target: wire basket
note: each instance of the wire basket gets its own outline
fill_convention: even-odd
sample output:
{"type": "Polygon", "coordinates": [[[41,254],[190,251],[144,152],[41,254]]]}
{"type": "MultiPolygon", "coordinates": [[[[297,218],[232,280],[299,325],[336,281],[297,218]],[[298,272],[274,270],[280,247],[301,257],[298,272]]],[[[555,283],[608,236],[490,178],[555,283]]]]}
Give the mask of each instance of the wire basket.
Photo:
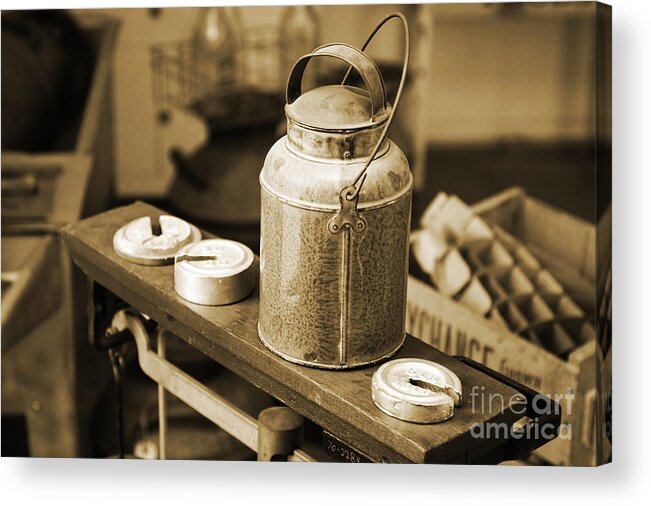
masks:
{"type": "Polygon", "coordinates": [[[151,47],[151,60],[153,84],[153,95],[155,103],[163,107],[174,107],[190,110],[207,120],[211,130],[225,130],[275,122],[282,117],[284,80],[282,65],[282,53],[278,29],[274,27],[258,27],[254,29],[243,30],[240,49],[234,52],[232,60],[234,64],[233,68],[219,68],[220,62],[196,54],[190,40],[157,44],[151,47]]]}

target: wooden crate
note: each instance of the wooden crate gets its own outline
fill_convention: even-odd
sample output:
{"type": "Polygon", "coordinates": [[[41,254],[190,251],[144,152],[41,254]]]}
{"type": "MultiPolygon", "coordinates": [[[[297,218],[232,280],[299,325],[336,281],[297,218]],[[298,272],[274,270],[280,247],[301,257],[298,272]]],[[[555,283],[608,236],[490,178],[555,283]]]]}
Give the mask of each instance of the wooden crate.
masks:
{"type": "MultiPolygon", "coordinates": [[[[428,284],[409,275],[406,331],[449,354],[463,355],[483,363],[493,369],[550,396],[565,395],[559,400],[563,410],[563,428],[559,438],[538,449],[538,455],[556,465],[597,465],[596,385],[597,347],[595,341],[587,342],[575,349],[564,359],[557,356],[491,322],[467,307],[445,296],[428,284]]],[[[596,248],[596,231],[594,225],[546,204],[528,195],[521,188],[512,188],[472,206],[474,211],[490,223],[498,225],[523,242],[564,287],[566,291],[592,319],[595,313],[596,248]]]]}

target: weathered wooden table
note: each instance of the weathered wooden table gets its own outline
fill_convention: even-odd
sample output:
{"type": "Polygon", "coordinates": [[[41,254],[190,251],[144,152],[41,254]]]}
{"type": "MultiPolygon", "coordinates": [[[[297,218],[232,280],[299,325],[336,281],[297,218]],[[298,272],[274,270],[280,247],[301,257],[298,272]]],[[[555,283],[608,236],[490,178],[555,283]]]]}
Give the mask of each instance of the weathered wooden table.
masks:
{"type": "MultiPolygon", "coordinates": [[[[140,266],[122,259],[113,252],[112,239],[116,230],[130,220],[146,215],[159,216],[160,210],[139,202],[85,219],[64,229],[63,238],[75,263],[95,282],[214,360],[255,385],[335,436],[330,444],[366,457],[377,462],[456,463],[494,462],[516,457],[508,448],[512,441],[499,438],[478,438],[473,436],[472,426],[489,422],[512,424],[523,417],[508,407],[523,395],[509,384],[441,352],[410,336],[395,358],[417,357],[437,362],[453,370],[461,380],[464,392],[463,406],[455,409],[454,418],[440,424],[422,425],[400,421],[382,413],[371,400],[371,378],[378,366],[342,371],[329,371],[310,368],[287,362],[267,349],[257,335],[258,303],[257,291],[243,301],[229,306],[211,307],[196,305],[181,299],[174,290],[173,266],[140,266]],[[473,402],[470,394],[473,389],[479,394],[473,402]]],[[[531,441],[531,447],[539,446],[541,442],[531,441]]]]}

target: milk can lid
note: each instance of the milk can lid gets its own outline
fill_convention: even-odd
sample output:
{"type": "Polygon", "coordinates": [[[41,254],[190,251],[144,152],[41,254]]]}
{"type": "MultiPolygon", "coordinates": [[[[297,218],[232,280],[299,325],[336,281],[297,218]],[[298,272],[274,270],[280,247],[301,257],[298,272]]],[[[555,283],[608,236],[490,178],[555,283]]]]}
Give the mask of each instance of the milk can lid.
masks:
{"type": "Polygon", "coordinates": [[[287,117],[291,120],[299,123],[306,127],[321,130],[349,130],[369,128],[385,122],[391,109],[387,107],[372,119],[372,103],[368,90],[346,85],[328,85],[311,90],[303,94],[292,103],[285,106],[287,117]]]}

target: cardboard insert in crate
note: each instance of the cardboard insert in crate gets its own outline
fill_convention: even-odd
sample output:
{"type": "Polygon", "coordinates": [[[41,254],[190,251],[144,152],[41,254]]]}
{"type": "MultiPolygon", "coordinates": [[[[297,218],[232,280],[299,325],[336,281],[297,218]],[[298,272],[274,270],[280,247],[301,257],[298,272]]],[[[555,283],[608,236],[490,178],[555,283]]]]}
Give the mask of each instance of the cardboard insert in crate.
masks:
{"type": "Polygon", "coordinates": [[[429,274],[432,282],[439,290],[510,331],[560,357],[565,357],[573,350],[596,337],[594,327],[585,314],[564,290],[562,286],[523,243],[496,224],[487,223],[456,197],[440,193],[425,212],[421,222],[422,228],[413,234],[412,244],[415,257],[423,271],[429,274]]]}
{"type": "Polygon", "coordinates": [[[565,435],[538,450],[545,459],[555,464],[590,465],[595,464],[594,357],[595,350],[594,303],[594,226],[534,199],[515,187],[469,208],[457,198],[441,194],[430,205],[421,219],[422,229],[412,232],[412,274],[419,272],[421,281],[413,275],[409,278],[407,331],[448,353],[465,355],[549,395],[557,395],[564,410],[565,435]],[[532,230],[543,226],[546,231],[532,230]]]}

